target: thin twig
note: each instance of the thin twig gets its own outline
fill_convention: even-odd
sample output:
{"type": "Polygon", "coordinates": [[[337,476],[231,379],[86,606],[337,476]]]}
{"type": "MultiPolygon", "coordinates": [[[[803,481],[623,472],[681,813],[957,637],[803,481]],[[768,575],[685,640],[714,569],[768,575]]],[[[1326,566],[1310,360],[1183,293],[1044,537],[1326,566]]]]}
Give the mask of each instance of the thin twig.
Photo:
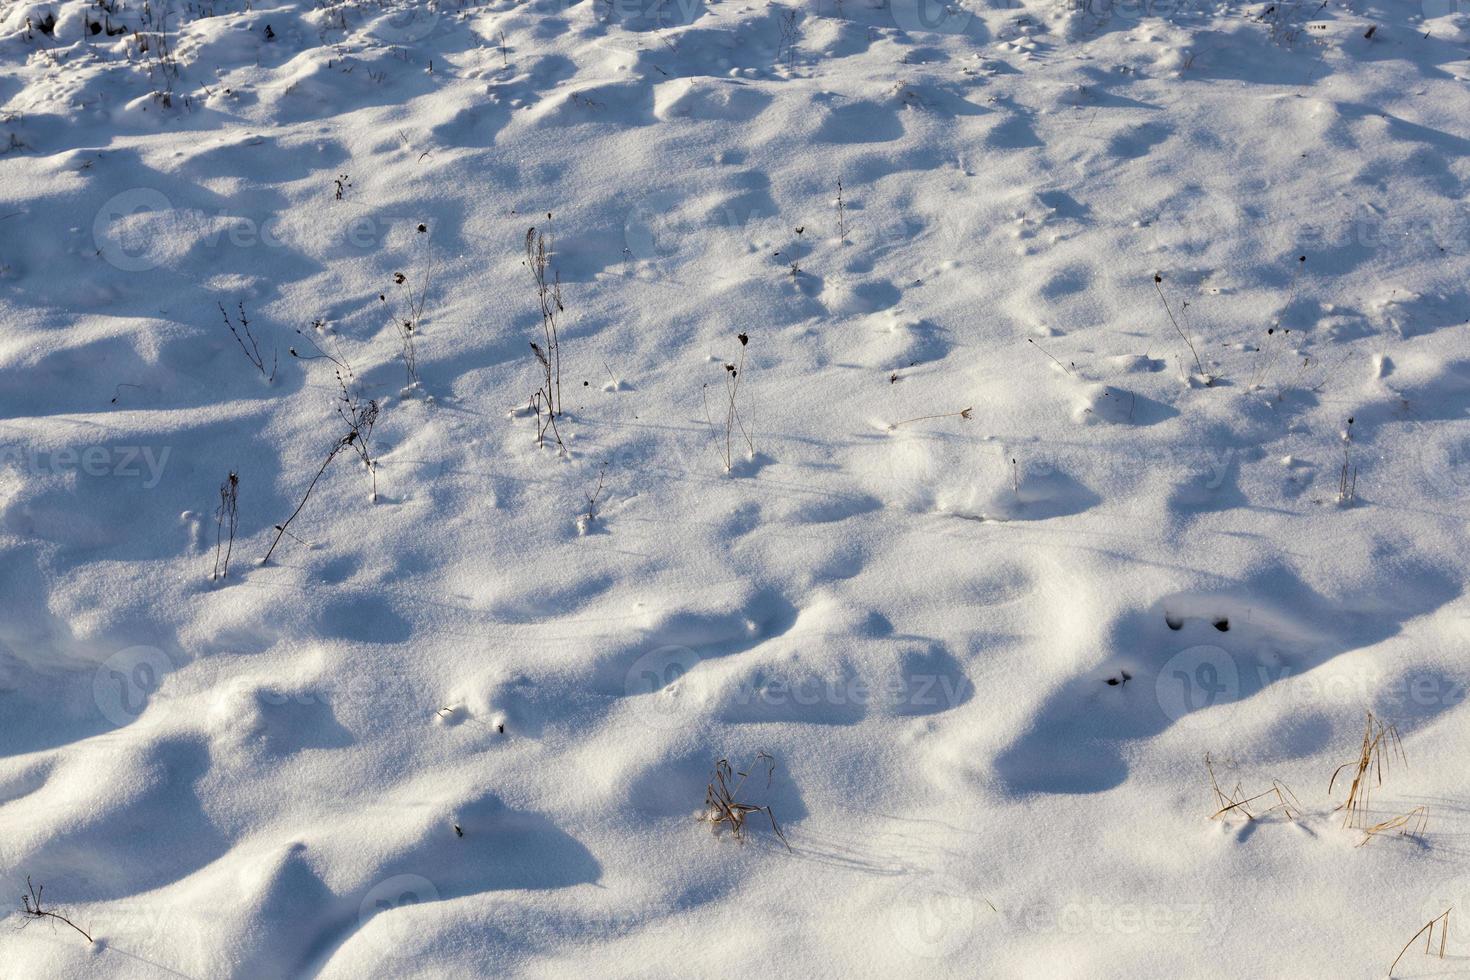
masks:
{"type": "Polygon", "coordinates": [[[1071,368],[1064,364],[1047,350],[1030,338],[1027,338],[1027,342],[1031,344],[1044,354],[1065,371],[1066,373],[1075,375],[1075,372],[1071,368]]]}
{"type": "Polygon", "coordinates": [[[42,892],[45,886],[36,886],[32,884],[31,877],[27,875],[27,893],[22,896],[23,902],[22,915],[31,920],[50,918],[61,922],[71,927],[85,938],[90,943],[94,942],[92,936],[65,916],[51,909],[44,908],[42,902],[42,892]]]}
{"type": "Polygon", "coordinates": [[[1161,290],[1162,276],[1156,273],[1153,278],[1156,290],[1170,320],[1179,335],[1190,349],[1195,361],[1198,374],[1208,380],[1212,380],[1203,368],[1197,352],[1192,342],[1176,320],[1161,290]]]}
{"type": "Polygon", "coordinates": [[[973,406],[957,412],[929,415],[908,419],[888,424],[889,432],[901,426],[916,422],[953,417],[958,417],[965,420],[972,419],[973,406]]]}

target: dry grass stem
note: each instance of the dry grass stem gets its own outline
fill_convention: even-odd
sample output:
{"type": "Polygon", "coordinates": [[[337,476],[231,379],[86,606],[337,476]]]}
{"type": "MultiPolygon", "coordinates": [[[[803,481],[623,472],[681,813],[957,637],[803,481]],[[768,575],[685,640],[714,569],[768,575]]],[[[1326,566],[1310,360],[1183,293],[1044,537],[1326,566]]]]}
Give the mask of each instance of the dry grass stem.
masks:
{"type": "Polygon", "coordinates": [[[1432,955],[1432,945],[1436,924],[1441,924],[1438,957],[1441,961],[1444,958],[1450,919],[1451,908],[1424,925],[1405,945],[1391,965],[1387,975],[1392,978],[1394,969],[1402,957],[1420,936],[1424,934],[1426,942],[1425,955],[1432,955]]]}

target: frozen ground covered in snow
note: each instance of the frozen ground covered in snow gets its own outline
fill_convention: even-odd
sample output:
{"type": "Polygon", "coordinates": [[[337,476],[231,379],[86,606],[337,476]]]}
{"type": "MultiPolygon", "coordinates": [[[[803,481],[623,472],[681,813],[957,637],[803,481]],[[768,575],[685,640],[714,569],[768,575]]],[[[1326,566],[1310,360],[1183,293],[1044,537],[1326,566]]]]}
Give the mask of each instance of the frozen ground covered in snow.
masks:
{"type": "Polygon", "coordinates": [[[29,0],[0,10],[0,889],[18,899],[28,879],[95,942],[5,900],[0,973],[40,977],[1381,976],[1414,932],[1453,906],[1443,960],[1411,948],[1395,976],[1470,968],[1470,619],[1465,562],[1470,491],[1470,7],[1452,0],[969,6],[869,0],[540,0],[426,4],[29,0]],[[1368,711],[1397,729],[1402,749],[1362,812],[1340,810],[1368,711]],[[752,811],[742,841],[698,818],[718,759],[751,773],[735,793],[752,811]],[[216,577],[221,481],[239,474],[229,575],[216,577]],[[524,243],[545,237],[552,347],[524,243]],[[534,342],[560,372],[561,412],[549,428],[534,342]]]}

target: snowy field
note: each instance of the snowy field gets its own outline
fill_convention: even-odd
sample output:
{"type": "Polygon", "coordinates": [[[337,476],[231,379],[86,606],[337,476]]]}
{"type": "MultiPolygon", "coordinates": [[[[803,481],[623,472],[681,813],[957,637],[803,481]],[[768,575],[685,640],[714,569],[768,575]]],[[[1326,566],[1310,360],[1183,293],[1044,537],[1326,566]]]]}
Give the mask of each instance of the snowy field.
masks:
{"type": "Polygon", "coordinates": [[[0,17],[0,883],[0,975],[19,977],[1385,977],[1424,977],[1470,972],[1470,598],[1470,0],[1102,0],[941,6],[928,0],[492,0],[488,2],[4,0],[0,17]]]}

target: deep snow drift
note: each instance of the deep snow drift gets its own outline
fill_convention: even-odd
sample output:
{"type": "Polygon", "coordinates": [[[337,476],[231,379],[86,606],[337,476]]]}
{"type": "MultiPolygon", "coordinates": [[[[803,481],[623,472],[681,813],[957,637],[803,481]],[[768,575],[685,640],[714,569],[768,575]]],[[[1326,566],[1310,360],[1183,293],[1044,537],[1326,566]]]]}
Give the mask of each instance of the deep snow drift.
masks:
{"type": "Polygon", "coordinates": [[[1470,965],[1470,735],[1466,520],[1470,494],[1470,10],[1451,1],[985,7],[862,0],[347,4],[53,0],[0,9],[0,891],[0,972],[18,976],[1381,976],[1414,932],[1453,906],[1444,959],[1410,948],[1394,975],[1430,975],[1470,965]],[[1399,733],[1365,810],[1342,811],[1368,710],[1399,733]],[[717,759],[748,773],[728,801],[744,832],[698,819],[717,759]],[[27,878],[81,931],[19,907],[27,878]],[[546,241],[544,293],[525,244],[546,241]]]}

